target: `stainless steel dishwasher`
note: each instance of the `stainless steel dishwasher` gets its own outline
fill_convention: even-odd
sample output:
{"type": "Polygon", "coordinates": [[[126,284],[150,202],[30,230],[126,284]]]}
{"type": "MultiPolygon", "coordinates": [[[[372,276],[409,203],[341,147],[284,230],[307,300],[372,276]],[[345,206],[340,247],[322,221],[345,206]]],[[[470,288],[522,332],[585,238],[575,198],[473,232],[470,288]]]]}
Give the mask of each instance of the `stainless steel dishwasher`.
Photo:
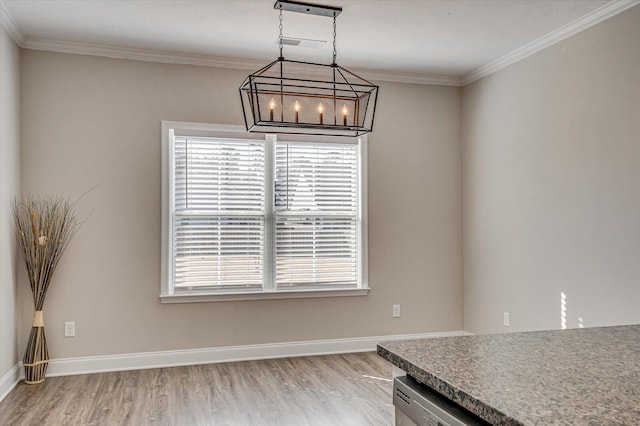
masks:
{"type": "Polygon", "coordinates": [[[487,425],[488,423],[429,388],[421,384],[409,376],[402,376],[394,378],[393,395],[393,403],[395,407],[396,419],[395,426],[409,426],[413,425],[424,426],[464,426],[487,425]]]}

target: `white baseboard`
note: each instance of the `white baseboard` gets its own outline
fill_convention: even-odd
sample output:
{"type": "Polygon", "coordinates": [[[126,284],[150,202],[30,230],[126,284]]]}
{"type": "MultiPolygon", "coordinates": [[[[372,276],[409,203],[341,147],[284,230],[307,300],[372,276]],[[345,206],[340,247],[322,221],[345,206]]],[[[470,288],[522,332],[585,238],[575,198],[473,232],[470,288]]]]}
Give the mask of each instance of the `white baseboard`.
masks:
{"type": "Polygon", "coordinates": [[[22,369],[21,367],[21,363],[16,363],[0,380],[0,403],[17,384],[21,378],[21,373],[22,369]]]}
{"type": "Polygon", "coordinates": [[[375,351],[377,342],[387,340],[398,340],[458,336],[465,335],[464,331],[380,336],[280,343],[222,347],[187,350],[165,351],[87,357],[52,359],[49,364],[47,376],[58,376],[167,367],[276,358],[332,354],[375,351]]]}
{"type": "MultiPolygon", "coordinates": [[[[48,377],[155,368],[251,360],[361,352],[375,351],[377,343],[381,341],[460,336],[472,334],[465,331],[393,335],[280,343],[222,347],[187,350],[165,351],[57,359],[50,360],[47,372],[48,377]]],[[[23,377],[22,363],[18,363],[0,379],[0,401],[2,401],[23,377]]]]}

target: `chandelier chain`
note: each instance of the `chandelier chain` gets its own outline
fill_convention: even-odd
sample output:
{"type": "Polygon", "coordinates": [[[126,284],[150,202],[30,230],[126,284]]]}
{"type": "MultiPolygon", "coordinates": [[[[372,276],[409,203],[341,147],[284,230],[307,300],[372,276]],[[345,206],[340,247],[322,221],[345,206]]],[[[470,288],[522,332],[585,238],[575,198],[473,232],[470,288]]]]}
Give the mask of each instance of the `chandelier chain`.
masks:
{"type": "Polygon", "coordinates": [[[278,38],[279,45],[280,57],[283,57],[283,19],[282,8],[282,4],[280,4],[279,11],[279,40],[278,38]]]}
{"type": "Polygon", "coordinates": [[[333,61],[334,65],[336,62],[337,53],[336,46],[336,34],[337,36],[336,27],[336,16],[334,12],[333,21],[333,61]]]}

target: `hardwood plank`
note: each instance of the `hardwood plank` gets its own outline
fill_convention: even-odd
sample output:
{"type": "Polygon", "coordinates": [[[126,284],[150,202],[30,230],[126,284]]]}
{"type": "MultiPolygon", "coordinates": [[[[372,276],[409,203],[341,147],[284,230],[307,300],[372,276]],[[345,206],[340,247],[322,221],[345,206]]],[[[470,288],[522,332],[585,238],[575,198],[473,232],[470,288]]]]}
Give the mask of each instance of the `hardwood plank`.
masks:
{"type": "Polygon", "coordinates": [[[0,404],[0,424],[13,426],[50,425],[93,425],[242,426],[247,425],[310,426],[393,425],[393,407],[391,403],[391,365],[372,352],[364,353],[276,359],[95,374],[48,378],[43,384],[31,385],[19,384],[0,404]]]}

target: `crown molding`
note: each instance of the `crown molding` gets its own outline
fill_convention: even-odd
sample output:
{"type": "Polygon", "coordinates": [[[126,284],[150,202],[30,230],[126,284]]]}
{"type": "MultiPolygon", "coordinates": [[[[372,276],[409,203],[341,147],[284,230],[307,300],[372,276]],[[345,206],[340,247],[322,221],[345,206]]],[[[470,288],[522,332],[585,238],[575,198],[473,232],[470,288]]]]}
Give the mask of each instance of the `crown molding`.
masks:
{"type": "Polygon", "coordinates": [[[24,33],[11,14],[7,8],[4,1],[0,0],[0,26],[2,26],[14,40],[18,46],[23,47],[25,39],[24,33]]]}
{"type": "Polygon", "coordinates": [[[466,74],[462,78],[462,86],[467,85],[520,61],[550,46],[560,42],[605,20],[634,6],[640,3],[640,0],[614,0],[584,16],[537,39],[497,59],[466,74]]]}
{"type": "MultiPolygon", "coordinates": [[[[595,25],[640,3],[640,0],[614,0],[609,3],[578,19],[460,77],[454,76],[421,74],[364,69],[353,69],[355,73],[368,80],[458,87],[466,85],[485,77],[524,59],[544,49],[595,25]]],[[[105,45],[26,37],[4,4],[4,0],[0,0],[0,23],[21,48],[124,59],[175,64],[203,66],[232,69],[255,70],[265,65],[265,61],[250,59],[242,59],[144,49],[109,46],[105,45]]]]}
{"type": "Polygon", "coordinates": [[[408,73],[381,71],[366,69],[353,69],[352,71],[356,74],[368,80],[404,83],[421,84],[447,86],[459,87],[462,86],[462,79],[458,76],[436,75],[412,73],[408,73]]]}
{"type": "Polygon", "coordinates": [[[121,47],[87,43],[73,42],[28,37],[21,47],[28,49],[65,53],[96,56],[143,61],[190,65],[240,69],[256,69],[264,66],[264,62],[248,59],[240,59],[220,57],[145,49],[121,47]]]}
{"type": "MultiPolygon", "coordinates": [[[[183,53],[144,49],[109,46],[105,45],[34,38],[27,37],[20,46],[27,49],[115,58],[175,64],[203,66],[222,68],[248,70],[255,70],[263,67],[267,61],[251,59],[242,59],[183,53]]],[[[460,77],[391,72],[361,69],[353,69],[355,73],[366,79],[382,81],[408,83],[453,86],[461,86],[460,77]]]]}

